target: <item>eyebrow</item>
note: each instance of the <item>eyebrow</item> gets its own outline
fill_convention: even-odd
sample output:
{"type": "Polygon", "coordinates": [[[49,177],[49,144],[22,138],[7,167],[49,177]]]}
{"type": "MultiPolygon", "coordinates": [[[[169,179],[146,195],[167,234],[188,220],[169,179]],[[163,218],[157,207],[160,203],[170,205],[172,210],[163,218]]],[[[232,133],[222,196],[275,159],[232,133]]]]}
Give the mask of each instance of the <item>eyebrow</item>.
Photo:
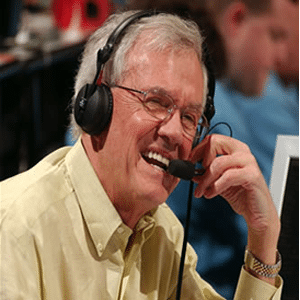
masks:
{"type": "MultiPolygon", "coordinates": [[[[147,89],[147,91],[152,90],[156,90],[163,93],[164,94],[171,98],[175,104],[177,104],[179,100],[179,98],[175,96],[171,95],[173,94],[171,93],[164,88],[159,86],[154,86],[154,87],[147,89]]],[[[183,107],[188,108],[190,108],[200,110],[204,110],[204,106],[201,104],[190,104],[183,107]]],[[[144,89],[143,91],[145,91],[144,89]]],[[[202,102],[203,104],[203,101],[202,102]]]]}
{"type": "MultiPolygon", "coordinates": [[[[152,90],[157,91],[171,98],[174,104],[179,101],[177,97],[172,96],[167,90],[160,86],[156,86],[148,88],[145,89],[145,88],[138,89],[125,86],[116,84],[112,85],[108,85],[111,87],[118,87],[122,89],[125,89],[129,91],[134,92],[145,95],[150,91],[152,90]]],[[[199,111],[201,115],[202,115],[205,109],[205,106],[202,104],[189,104],[191,105],[186,105],[182,108],[188,109],[186,108],[197,110],[199,111]]]]}

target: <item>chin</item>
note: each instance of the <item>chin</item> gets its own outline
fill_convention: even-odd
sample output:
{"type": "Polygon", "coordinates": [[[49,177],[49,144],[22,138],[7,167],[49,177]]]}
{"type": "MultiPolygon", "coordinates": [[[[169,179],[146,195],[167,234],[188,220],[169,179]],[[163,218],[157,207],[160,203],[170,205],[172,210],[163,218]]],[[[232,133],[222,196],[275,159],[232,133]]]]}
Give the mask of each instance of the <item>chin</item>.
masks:
{"type": "Polygon", "coordinates": [[[149,191],[144,194],[145,199],[149,199],[147,200],[149,201],[156,204],[157,206],[165,202],[167,199],[170,193],[161,185],[159,186],[155,186],[155,188],[147,190],[149,191]]]}
{"type": "Polygon", "coordinates": [[[135,175],[131,177],[133,181],[132,180],[130,184],[135,191],[138,198],[142,201],[145,201],[149,204],[145,204],[152,209],[158,206],[166,201],[170,194],[174,190],[178,183],[179,179],[167,173],[164,169],[154,165],[150,163],[144,159],[140,159],[135,175]]]}
{"type": "Polygon", "coordinates": [[[148,210],[150,210],[157,207],[165,202],[175,187],[173,188],[166,188],[163,184],[159,184],[155,183],[151,184],[149,182],[145,185],[141,184],[140,195],[139,197],[141,202],[142,200],[148,208],[148,210]]]}
{"type": "Polygon", "coordinates": [[[245,87],[241,89],[241,92],[245,94],[245,96],[252,97],[254,97],[261,96],[263,92],[264,88],[264,83],[259,83],[261,84],[254,85],[254,84],[250,86],[243,86],[245,87]]]}

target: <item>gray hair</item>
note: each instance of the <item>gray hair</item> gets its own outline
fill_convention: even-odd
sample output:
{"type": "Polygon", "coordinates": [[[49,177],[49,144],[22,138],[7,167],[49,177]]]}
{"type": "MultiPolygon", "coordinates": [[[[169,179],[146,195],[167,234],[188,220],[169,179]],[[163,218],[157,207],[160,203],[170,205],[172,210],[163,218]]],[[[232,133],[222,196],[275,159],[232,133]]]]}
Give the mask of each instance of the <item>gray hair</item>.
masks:
{"type": "MultiPolygon", "coordinates": [[[[126,57],[130,50],[135,44],[137,39],[141,38],[141,34],[147,31],[147,35],[143,35],[144,49],[150,51],[162,51],[168,49],[176,50],[183,49],[193,49],[196,53],[201,63],[202,61],[202,48],[203,38],[196,23],[190,20],[185,20],[175,15],[163,13],[159,13],[150,17],[145,17],[136,21],[126,29],[126,33],[121,39],[110,58],[104,66],[103,69],[102,81],[112,84],[122,81],[124,75],[126,71],[127,65],[126,57]]],[[[97,58],[97,54],[98,50],[104,47],[109,36],[116,27],[124,20],[137,11],[129,11],[118,13],[111,15],[103,25],[91,35],[86,45],[81,59],[81,63],[75,80],[74,95],[71,105],[73,108],[77,94],[84,85],[92,82],[96,74],[97,58]]],[[[70,122],[73,138],[77,139],[83,130],[78,126],[72,112],[70,122]]],[[[203,102],[203,107],[205,107],[205,103],[208,91],[207,84],[207,71],[203,62],[202,64],[204,89],[203,102]]]]}

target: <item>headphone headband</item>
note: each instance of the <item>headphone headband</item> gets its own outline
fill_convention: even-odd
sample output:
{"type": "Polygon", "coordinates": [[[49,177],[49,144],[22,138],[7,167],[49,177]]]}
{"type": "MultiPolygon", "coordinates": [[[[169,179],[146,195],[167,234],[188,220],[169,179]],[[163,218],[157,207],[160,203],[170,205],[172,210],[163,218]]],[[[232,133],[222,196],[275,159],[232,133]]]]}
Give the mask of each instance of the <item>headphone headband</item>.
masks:
{"type": "Polygon", "coordinates": [[[136,21],[142,18],[147,17],[158,14],[159,12],[152,10],[148,10],[150,11],[140,11],[136,13],[131,15],[118,25],[109,36],[106,43],[104,47],[100,49],[99,50],[97,54],[97,72],[93,82],[94,85],[96,85],[98,79],[101,72],[101,69],[104,64],[108,61],[112,54],[115,46],[120,40],[122,35],[129,26],[136,21]]]}
{"type": "Polygon", "coordinates": [[[158,14],[159,12],[152,10],[154,11],[140,11],[132,15],[127,18],[120,24],[116,27],[109,37],[106,44],[106,47],[111,48],[113,49],[115,45],[119,42],[121,36],[125,31],[127,27],[128,27],[134,22],[142,18],[147,17],[149,17],[158,14]]]}

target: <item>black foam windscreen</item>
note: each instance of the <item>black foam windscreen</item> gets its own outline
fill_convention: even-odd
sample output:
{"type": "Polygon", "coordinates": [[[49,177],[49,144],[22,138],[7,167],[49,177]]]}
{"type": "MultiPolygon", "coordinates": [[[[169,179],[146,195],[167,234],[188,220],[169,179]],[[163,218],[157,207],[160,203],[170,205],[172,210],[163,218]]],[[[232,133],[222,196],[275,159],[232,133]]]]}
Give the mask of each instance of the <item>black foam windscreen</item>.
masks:
{"type": "Polygon", "coordinates": [[[195,164],[191,163],[193,162],[182,160],[176,159],[171,161],[168,167],[168,173],[172,175],[180,178],[186,180],[191,180],[195,175],[195,164]]]}

